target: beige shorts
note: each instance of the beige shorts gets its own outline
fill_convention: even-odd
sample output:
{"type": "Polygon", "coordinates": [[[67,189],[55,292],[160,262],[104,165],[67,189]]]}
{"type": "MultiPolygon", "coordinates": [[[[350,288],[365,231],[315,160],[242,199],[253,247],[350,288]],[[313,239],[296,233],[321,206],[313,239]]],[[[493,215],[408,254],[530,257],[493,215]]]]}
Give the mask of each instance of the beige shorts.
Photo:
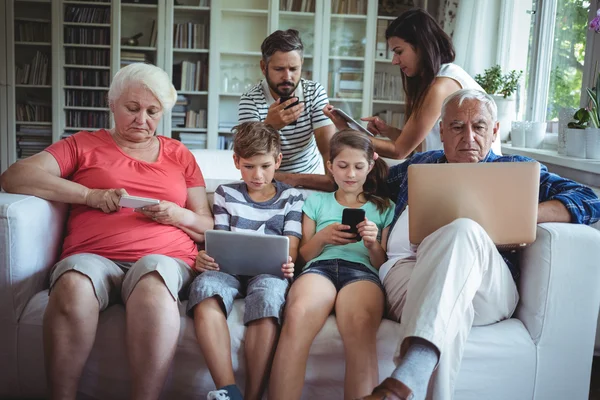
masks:
{"type": "Polygon", "coordinates": [[[60,261],[54,266],[50,276],[50,291],[61,275],[66,272],[74,270],[88,277],[91,281],[100,306],[100,310],[104,310],[111,304],[121,301],[125,304],[142,276],[155,271],[160,275],[174,300],[178,301],[180,292],[188,287],[196,274],[186,263],[179,259],[157,254],[144,256],[134,263],[113,261],[101,256],[89,253],[82,253],[70,256],[60,261]]]}

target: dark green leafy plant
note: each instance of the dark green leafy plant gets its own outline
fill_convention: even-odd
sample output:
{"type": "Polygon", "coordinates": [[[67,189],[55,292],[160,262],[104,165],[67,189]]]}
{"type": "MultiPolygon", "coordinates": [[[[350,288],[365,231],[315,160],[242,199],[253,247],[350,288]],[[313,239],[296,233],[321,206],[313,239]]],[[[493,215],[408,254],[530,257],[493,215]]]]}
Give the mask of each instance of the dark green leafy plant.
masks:
{"type": "Polygon", "coordinates": [[[523,72],[519,71],[513,70],[503,76],[500,65],[495,66],[485,70],[483,75],[477,74],[474,78],[477,83],[490,95],[501,95],[506,98],[512,95],[517,89],[519,80],[523,72]]]}
{"type": "Polygon", "coordinates": [[[573,117],[574,121],[568,123],[568,128],[575,129],[583,129],[587,128],[590,121],[590,114],[587,109],[581,108],[576,111],[573,117]]]}

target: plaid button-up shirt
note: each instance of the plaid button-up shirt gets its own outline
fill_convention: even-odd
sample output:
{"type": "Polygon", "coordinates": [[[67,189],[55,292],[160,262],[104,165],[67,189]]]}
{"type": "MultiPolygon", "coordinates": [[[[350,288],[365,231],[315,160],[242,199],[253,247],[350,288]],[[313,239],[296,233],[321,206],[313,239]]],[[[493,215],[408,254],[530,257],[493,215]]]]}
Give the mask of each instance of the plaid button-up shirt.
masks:
{"type": "MultiPolygon", "coordinates": [[[[600,200],[591,189],[573,181],[549,172],[544,165],[540,165],[540,178],[539,203],[556,199],[564,204],[571,216],[571,223],[591,225],[600,219],[600,200]]],[[[408,178],[407,169],[412,164],[424,164],[447,163],[443,150],[439,150],[415,154],[402,163],[390,168],[387,181],[391,196],[396,205],[393,225],[404,210],[408,201],[408,178]]],[[[497,156],[491,150],[481,162],[530,162],[537,161],[530,158],[517,155],[505,156],[497,156]]],[[[516,280],[519,274],[516,252],[500,252],[516,280]]]]}

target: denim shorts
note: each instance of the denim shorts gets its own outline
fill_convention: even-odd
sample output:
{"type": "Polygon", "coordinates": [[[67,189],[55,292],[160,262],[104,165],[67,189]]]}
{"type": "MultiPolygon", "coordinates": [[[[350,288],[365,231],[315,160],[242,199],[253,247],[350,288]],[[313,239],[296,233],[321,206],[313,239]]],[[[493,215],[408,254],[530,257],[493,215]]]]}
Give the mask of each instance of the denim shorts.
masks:
{"type": "Polygon", "coordinates": [[[236,298],[245,296],[244,324],[263,318],[274,317],[280,324],[286,298],[289,281],[285,278],[264,274],[251,277],[247,276],[235,276],[219,271],[205,271],[196,277],[190,286],[189,298],[187,308],[187,314],[193,318],[193,308],[202,301],[208,298],[217,297],[221,299],[224,309],[224,313],[228,318],[236,298]]]}
{"type": "Polygon", "coordinates": [[[339,259],[333,259],[329,260],[319,260],[310,264],[298,277],[310,273],[315,273],[325,277],[333,283],[338,292],[346,285],[359,281],[370,281],[379,286],[381,290],[385,293],[383,286],[378,275],[369,268],[362,264],[339,259]]]}

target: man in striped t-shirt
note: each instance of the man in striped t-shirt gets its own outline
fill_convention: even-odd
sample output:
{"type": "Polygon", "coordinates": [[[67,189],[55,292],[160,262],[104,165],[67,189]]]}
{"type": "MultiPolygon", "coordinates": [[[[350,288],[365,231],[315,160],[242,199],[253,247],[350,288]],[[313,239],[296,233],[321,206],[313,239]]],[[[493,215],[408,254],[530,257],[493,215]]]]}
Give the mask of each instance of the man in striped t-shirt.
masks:
{"type": "Polygon", "coordinates": [[[324,167],[329,156],[329,142],[336,129],[331,120],[323,114],[322,110],[328,103],[327,94],[321,84],[301,78],[303,55],[303,45],[297,30],[290,29],[286,31],[277,30],[266,38],[261,45],[262,59],[260,63],[265,79],[242,96],[239,105],[239,122],[262,121],[278,130],[281,138],[283,159],[276,179],[295,186],[302,186],[307,174],[324,173],[324,167]],[[292,99],[279,101],[288,97],[292,99]]]}

